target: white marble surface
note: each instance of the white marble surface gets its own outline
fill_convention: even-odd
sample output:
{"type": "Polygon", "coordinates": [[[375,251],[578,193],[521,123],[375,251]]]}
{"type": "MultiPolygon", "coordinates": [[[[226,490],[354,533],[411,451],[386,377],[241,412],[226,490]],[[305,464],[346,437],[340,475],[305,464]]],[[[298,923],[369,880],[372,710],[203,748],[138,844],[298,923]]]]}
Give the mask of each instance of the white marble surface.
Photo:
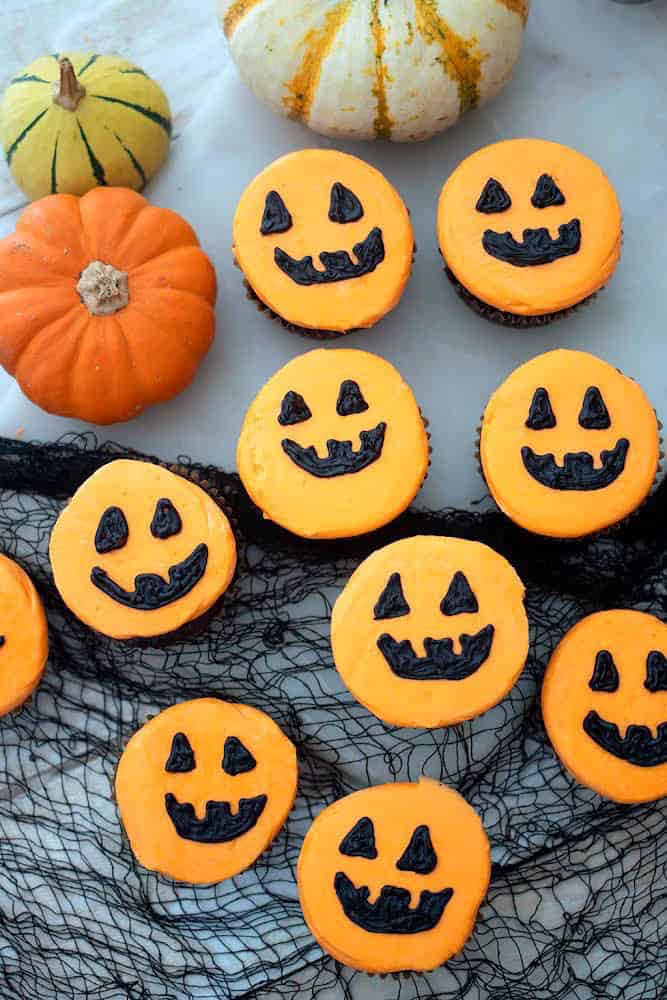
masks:
{"type": "MultiPolygon", "coordinates": [[[[420,503],[467,505],[485,493],[471,454],[476,425],[488,394],[509,370],[524,359],[556,345],[583,348],[602,355],[641,381],[659,412],[667,418],[667,364],[664,360],[665,319],[664,240],[667,229],[667,66],[667,0],[656,0],[643,6],[621,6],[606,0],[534,0],[523,59],[512,84],[499,99],[444,135],[418,147],[369,144],[344,146],[382,169],[399,188],[411,210],[419,249],[412,279],[399,309],[373,331],[351,335],[345,343],[382,353],[404,371],[433,427],[434,462],[420,503]],[[460,304],[443,275],[436,247],[434,216],[438,192],[449,173],[466,154],[491,141],[528,134],[569,143],[601,162],[618,189],[625,213],[625,253],[615,280],[594,305],[539,333],[514,333],[486,324],[460,304]]],[[[240,84],[216,21],[214,0],[162,0],[158,16],[153,0],[66,0],[4,0],[0,17],[0,85],[40,53],[72,49],[116,50],[144,66],[167,89],[176,119],[176,137],[168,166],[149,188],[149,198],[183,213],[195,226],[216,267],[220,285],[217,340],[196,381],[183,395],[127,424],[101,430],[99,435],[170,458],[184,454],[232,468],[237,435],[246,405],[268,375],[310,344],[257,313],[246,300],[230,253],[232,213],[242,189],[257,171],[279,154],[308,145],[331,145],[301,126],[272,116],[240,84]]],[[[0,434],[13,435],[22,427],[27,438],[51,439],[86,425],[45,415],[25,400],[11,380],[0,374],[0,434]]],[[[11,230],[23,201],[3,165],[0,169],[0,236],[11,230]]]]}

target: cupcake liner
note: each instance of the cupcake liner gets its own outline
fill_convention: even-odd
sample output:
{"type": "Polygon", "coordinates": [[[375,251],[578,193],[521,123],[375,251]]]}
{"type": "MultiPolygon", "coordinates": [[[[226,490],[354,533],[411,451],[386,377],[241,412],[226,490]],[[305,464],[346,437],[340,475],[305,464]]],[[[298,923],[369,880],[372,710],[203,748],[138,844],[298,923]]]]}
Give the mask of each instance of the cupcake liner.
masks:
{"type": "MultiPolygon", "coordinates": [[[[277,322],[285,329],[308,339],[320,341],[334,341],[355,332],[363,332],[366,328],[351,328],[345,331],[334,331],[306,328],[295,324],[285,319],[265,303],[261,299],[243,274],[243,283],[245,287],[247,300],[254,303],[258,311],[269,316],[272,320],[277,322]]],[[[417,251],[417,243],[413,247],[412,263],[409,279],[412,275],[412,269],[417,251]]],[[[238,262],[234,257],[234,265],[242,271],[238,262]]]]}
{"type": "Polygon", "coordinates": [[[573,306],[553,313],[534,316],[525,316],[502,311],[478,298],[461,284],[445,261],[444,267],[445,273],[460,299],[479,316],[488,321],[504,327],[523,330],[542,328],[568,316],[592,302],[605,288],[600,289],[573,306]]]}
{"type": "MultiPolygon", "coordinates": [[[[665,457],[663,435],[662,436],[663,424],[654,410],[658,427],[659,437],[659,451],[655,477],[651,487],[645,498],[637,507],[618,522],[582,535],[571,538],[551,538],[551,536],[539,535],[538,537],[558,543],[578,543],[584,540],[592,541],[598,538],[610,537],[620,531],[639,515],[658,486],[663,468],[663,461],[665,457]]],[[[476,431],[474,454],[479,473],[487,489],[489,496],[499,511],[503,514],[492,493],[483,471],[481,459],[481,435],[484,417],[483,413],[476,431]]]]}

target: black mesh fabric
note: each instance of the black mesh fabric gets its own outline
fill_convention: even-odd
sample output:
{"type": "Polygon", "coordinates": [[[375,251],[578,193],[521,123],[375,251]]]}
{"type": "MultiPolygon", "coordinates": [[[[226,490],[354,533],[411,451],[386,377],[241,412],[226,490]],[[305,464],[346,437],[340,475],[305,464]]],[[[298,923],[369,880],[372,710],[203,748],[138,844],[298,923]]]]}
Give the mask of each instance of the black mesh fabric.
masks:
{"type": "Polygon", "coordinates": [[[128,452],[85,436],[42,447],[0,438],[0,547],[29,571],[47,604],[52,652],[43,682],[28,705],[0,721],[3,780],[0,789],[0,996],[4,999],[166,1000],[255,997],[277,1000],[356,998],[478,1000],[663,1000],[667,995],[667,801],[628,808],[608,802],[570,780],[556,760],[541,726],[538,697],[543,671],[556,642],[581,616],[604,607],[634,607],[667,618],[665,485],[621,531],[581,543],[554,543],[527,536],[496,512],[410,511],[384,532],[348,543],[306,543],[261,520],[235,476],[179,460],[184,469],[216,486],[233,513],[239,546],[239,572],[221,610],[203,634],[159,649],[124,645],[91,633],[65,610],[53,587],[47,554],[49,533],[65,500],[98,466],[128,452]],[[426,731],[388,728],[354,701],[333,669],[327,625],[332,602],[356,565],[378,545],[415,533],[447,534],[483,540],[511,559],[525,582],[532,635],[531,653],[521,679],[505,701],[482,717],[448,729],[426,731]],[[380,979],[342,968],[318,948],[303,922],[296,893],[295,868],[301,841],[315,813],[338,797],[371,783],[418,778],[423,773],[455,786],[482,815],[493,846],[493,877],[474,935],[462,954],[433,974],[380,979]],[[112,794],[115,766],[126,740],[149,716],[178,701],[205,694],[244,701],[269,713],[299,748],[300,794],[285,829],[252,869],[227,882],[206,888],[174,883],[138,867],[122,834],[112,794]]]}

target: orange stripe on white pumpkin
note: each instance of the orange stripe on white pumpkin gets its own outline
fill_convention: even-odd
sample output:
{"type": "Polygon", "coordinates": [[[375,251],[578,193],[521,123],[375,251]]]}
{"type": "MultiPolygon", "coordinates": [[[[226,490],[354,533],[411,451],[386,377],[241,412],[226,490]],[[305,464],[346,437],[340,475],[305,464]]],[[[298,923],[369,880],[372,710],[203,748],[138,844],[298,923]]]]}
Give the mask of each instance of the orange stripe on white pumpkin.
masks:
{"type": "Polygon", "coordinates": [[[352,0],[343,0],[326,14],[322,29],[310,29],[302,41],[304,53],[300,66],[294,76],[284,85],[290,94],[284,96],[282,102],[289,117],[307,122],[318,85],[323,61],[331,49],[337,34],[347,19],[352,6],[352,0]]]}
{"type": "Polygon", "coordinates": [[[237,25],[253,7],[262,0],[235,0],[229,7],[223,18],[223,27],[226,38],[230,38],[237,25]]]}
{"type": "Polygon", "coordinates": [[[371,29],[375,44],[375,84],[373,88],[373,93],[376,100],[377,112],[374,122],[374,131],[377,138],[390,139],[394,122],[389,113],[386,89],[386,85],[388,77],[388,71],[383,62],[383,58],[386,47],[385,35],[379,12],[379,0],[371,0],[371,29]]]}
{"type": "Polygon", "coordinates": [[[529,0],[497,0],[509,10],[518,14],[524,25],[527,23],[530,7],[529,0]]]}
{"type": "Polygon", "coordinates": [[[457,81],[461,114],[476,106],[480,100],[480,85],[482,74],[482,54],[479,52],[477,38],[464,39],[456,33],[439,13],[437,0],[415,0],[415,8],[417,29],[427,43],[436,44],[442,49],[443,58],[442,65],[448,76],[457,81]]]}

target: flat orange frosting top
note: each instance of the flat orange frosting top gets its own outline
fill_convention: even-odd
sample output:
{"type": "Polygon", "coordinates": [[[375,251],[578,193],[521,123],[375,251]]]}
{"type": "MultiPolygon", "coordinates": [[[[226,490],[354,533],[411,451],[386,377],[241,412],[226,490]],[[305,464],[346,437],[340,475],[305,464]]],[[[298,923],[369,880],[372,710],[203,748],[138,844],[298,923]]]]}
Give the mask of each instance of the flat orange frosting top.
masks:
{"type": "MultiPolygon", "coordinates": [[[[236,209],[233,228],[234,255],[246,278],[260,300],[286,321],[301,327],[344,333],[353,329],[370,327],[397,305],[410,276],[415,239],[406,207],[397,191],[378,170],[354,156],[328,149],[308,149],[288,154],[269,165],[247,186],[236,209]],[[297,262],[309,256],[313,267],[322,274],[328,269],[320,254],[346,254],[353,274],[341,280],[300,284],[276,263],[276,248],[297,262]],[[354,248],[370,239],[369,245],[359,256],[354,248]],[[381,260],[377,253],[379,239],[382,245],[381,260]],[[367,267],[359,267],[361,260],[369,262],[367,267]]],[[[340,261],[328,270],[336,271],[340,261]]]]}
{"type": "Polygon", "coordinates": [[[428,727],[451,725],[484,712],[499,701],[515,683],[525,663],[528,650],[528,623],[523,603],[524,588],[516,572],[502,556],[481,543],[453,538],[421,536],[401,540],[374,552],[355,571],[336,602],[332,613],[331,638],[336,667],[353,695],[378,717],[393,725],[428,727]]]}
{"type": "Polygon", "coordinates": [[[655,800],[667,795],[667,626],[652,615],[630,610],[611,610],[594,614],[584,619],[568,632],[555,651],[546,671],[542,695],[542,708],[546,729],[555,750],[564,765],[580,783],[617,802],[635,803],[655,800]]]}
{"type": "Polygon", "coordinates": [[[69,609],[88,626],[103,634],[120,639],[161,636],[180,628],[208,611],[229,586],[236,567],[236,543],[228,519],[211,497],[202,488],[157,465],[142,461],[118,460],[102,467],[81,486],[58,519],[51,535],[50,556],[56,586],[69,609]]]}
{"type": "MultiPolygon", "coordinates": [[[[501,142],[482,148],[463,161],[445,183],[439,201],[437,221],[439,242],[444,259],[460,283],[482,301],[504,311],[529,316],[554,313],[577,304],[601,288],[610,278],[620,258],[622,231],[621,209],[614,189],[600,167],[584,155],[568,147],[539,139],[520,139],[501,142]],[[506,261],[503,248],[497,258],[484,247],[485,232],[492,232],[492,244],[504,245],[503,234],[508,234],[516,244],[537,242],[532,262],[545,252],[545,245],[558,256],[553,261],[523,266],[506,261]],[[566,243],[573,241],[565,256],[557,241],[562,239],[561,226],[570,227],[565,234],[566,243]],[[527,235],[525,230],[548,230],[537,237],[527,235]],[[576,222],[580,233],[580,245],[576,250],[576,222]]],[[[523,252],[510,243],[509,257],[525,257],[523,252]]]]}
{"type": "Polygon", "coordinates": [[[4,555],[0,555],[0,715],[4,715],[20,705],[27,699],[38,685],[44,670],[48,654],[48,635],[47,622],[41,600],[31,580],[21,567],[4,555]]]}
{"type": "Polygon", "coordinates": [[[638,508],[649,493],[657,475],[660,446],[659,428],[656,416],[640,385],[606,362],[588,353],[570,350],[557,350],[535,357],[515,370],[492,395],[483,415],[480,444],[480,457],[485,478],[495,502],[511,519],[531,532],[554,537],[577,538],[616,524],[638,508]]]}
{"type": "Polygon", "coordinates": [[[119,761],[115,783],[115,792],[123,825],[134,853],[142,865],[177,880],[199,884],[219,882],[248,868],[275,838],[284,823],[295,799],[297,780],[296,748],[267,714],[246,705],[229,703],[215,698],[203,698],[177,704],[165,710],[143,726],[130,739],[119,761]]]}
{"type": "Polygon", "coordinates": [[[266,382],[246,413],[237,449],[237,465],[245,488],[265,516],[298,535],[311,538],[344,538],[368,532],[393,520],[411,503],[425,478],[429,459],[428,437],[413,392],[390,362],[376,355],[353,349],[318,349],[294,358],[266,382]]]}
{"type": "Polygon", "coordinates": [[[433,970],[462,949],[473,929],[479,907],[487,891],[490,877],[490,847],[479,816],[456,791],[423,777],[418,783],[385,784],[358,791],[335,802],[319,814],[306,835],[298,864],[297,877],[301,906],[309,928],[322,947],[343,964],[372,973],[433,970]]]}

